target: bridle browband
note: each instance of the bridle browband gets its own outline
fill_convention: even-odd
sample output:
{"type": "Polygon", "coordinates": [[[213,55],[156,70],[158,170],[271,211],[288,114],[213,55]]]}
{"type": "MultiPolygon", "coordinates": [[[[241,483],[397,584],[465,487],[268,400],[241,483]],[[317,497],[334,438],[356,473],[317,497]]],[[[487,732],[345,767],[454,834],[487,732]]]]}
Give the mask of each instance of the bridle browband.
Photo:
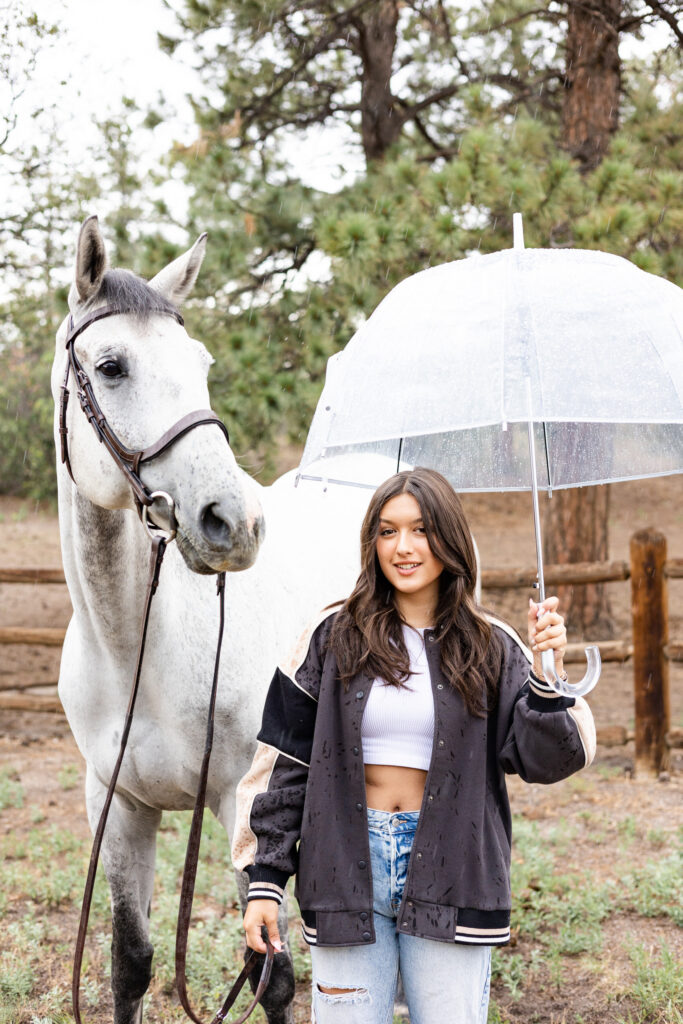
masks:
{"type": "MultiPolygon", "coordinates": [[[[97,867],[104,833],[130,732],[138,692],[152,600],[157,590],[161,566],[167,544],[175,537],[174,501],[166,492],[149,490],[138,475],[140,465],[159,456],[184,434],[202,424],[214,424],[222,430],[229,444],[228,428],[212,410],[199,410],[189,413],[174,424],[150,447],[133,451],[122,444],[110,426],[95,396],[91,382],[75,352],[75,340],[93,323],[114,315],[125,315],[127,311],[105,306],[94,311],[75,324],[69,314],[66,340],[67,362],[59,407],[59,426],[61,459],[75,485],[69,454],[66,417],[69,399],[69,375],[73,373],[80,405],[101,443],[105,444],[112,458],[131,485],[138,513],[151,536],[152,547],[143,617],[133,682],[117,758],[94,836],[82,905],[75,951],[72,981],[72,1002],[76,1023],[82,1024],[80,1012],[80,977],[97,867]],[[148,509],[159,496],[168,503],[171,528],[162,530],[148,519],[148,509]]],[[[225,571],[217,574],[220,617],[204,753],[184,866],[176,939],[176,980],[180,1001],[185,1011],[195,1024],[203,1024],[190,1005],[185,974],[187,947],[213,736],[213,727],[224,622],[225,571]]],[[[261,957],[251,949],[242,970],[212,1022],[218,1024],[224,1020],[247,979],[261,957]]],[[[250,1006],[233,1024],[243,1024],[261,999],[270,978],[275,952],[271,942],[264,933],[267,950],[260,978],[250,1006]]],[[[174,317],[182,327],[185,323],[180,313],[172,309],[156,311],[174,317]]]]}
{"type": "MultiPolygon", "coordinates": [[[[154,498],[139,476],[139,466],[157,457],[167,450],[178,438],[198,426],[205,424],[214,424],[222,430],[229,444],[228,428],[212,410],[197,410],[188,414],[175,423],[153,444],[144,449],[132,450],[123,445],[109,424],[95,396],[91,381],[75,352],[75,340],[92,324],[114,315],[124,315],[128,311],[109,306],[104,306],[92,312],[74,324],[73,315],[69,315],[65,345],[67,352],[67,361],[59,408],[59,427],[61,459],[75,484],[68,447],[68,432],[66,417],[70,394],[68,386],[69,376],[73,373],[80,405],[99,440],[108,450],[112,458],[131,486],[138,514],[142,516],[142,509],[153,504],[154,498]]],[[[170,315],[183,327],[185,321],[177,310],[158,310],[161,315],[170,315]]]]}

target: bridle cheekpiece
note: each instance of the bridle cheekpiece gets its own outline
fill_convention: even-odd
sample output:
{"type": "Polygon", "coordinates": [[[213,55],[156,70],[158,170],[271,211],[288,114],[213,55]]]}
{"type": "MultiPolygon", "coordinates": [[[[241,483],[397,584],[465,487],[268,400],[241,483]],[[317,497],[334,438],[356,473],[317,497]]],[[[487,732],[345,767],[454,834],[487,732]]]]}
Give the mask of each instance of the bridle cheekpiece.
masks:
{"type": "MultiPolygon", "coordinates": [[[[148,462],[162,454],[181,436],[198,426],[205,424],[214,424],[222,430],[229,444],[228,429],[219,417],[210,409],[197,410],[186,415],[174,424],[153,444],[143,449],[131,450],[121,442],[109,424],[96,398],[92,384],[75,351],[75,340],[93,323],[114,315],[124,315],[128,312],[108,305],[92,311],[75,324],[71,313],[68,318],[66,342],[67,362],[59,407],[59,427],[61,460],[75,484],[68,446],[67,410],[70,394],[68,384],[72,372],[76,386],[80,406],[98,438],[106,447],[112,458],[131,486],[138,514],[148,528],[158,529],[148,518],[147,510],[159,496],[169,504],[170,520],[174,522],[174,500],[164,491],[151,492],[143,482],[139,474],[141,464],[148,462]]],[[[183,327],[185,321],[177,310],[159,310],[159,314],[172,316],[183,327]]]]}

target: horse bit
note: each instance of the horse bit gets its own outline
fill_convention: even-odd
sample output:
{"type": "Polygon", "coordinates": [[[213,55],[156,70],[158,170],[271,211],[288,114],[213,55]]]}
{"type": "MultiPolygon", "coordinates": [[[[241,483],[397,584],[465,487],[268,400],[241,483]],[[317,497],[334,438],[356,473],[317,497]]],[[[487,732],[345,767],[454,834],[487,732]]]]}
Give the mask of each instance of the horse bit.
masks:
{"type": "MultiPolygon", "coordinates": [[[[139,476],[140,465],[159,456],[184,434],[202,424],[214,424],[220,428],[229,443],[228,429],[212,410],[198,410],[187,414],[166,431],[153,445],[141,450],[131,450],[122,444],[110,426],[95,396],[92,384],[75,352],[75,341],[92,323],[127,312],[106,305],[87,315],[76,324],[69,315],[66,340],[67,362],[59,407],[59,427],[61,459],[74,483],[68,445],[67,411],[70,394],[68,386],[72,372],[76,385],[80,406],[94,430],[131,486],[138,514],[150,534],[152,547],[143,618],[134,676],[118,755],[94,837],[83,899],[74,959],[72,983],[72,1000],[76,1024],[82,1024],[79,1003],[81,970],[96,873],[105,828],[129,735],[138,691],[151,604],[158,585],[160,570],[166,546],[174,539],[176,532],[173,497],[163,491],[150,492],[139,476]],[[162,529],[150,519],[149,509],[158,497],[168,505],[169,529],[162,529]]],[[[203,1024],[189,1003],[186,976],[186,954],[198,860],[210,758],[213,741],[214,717],[224,620],[225,571],[216,575],[220,617],[204,753],[183,872],[176,938],[176,982],[181,1005],[194,1024],[203,1024]]],[[[216,1024],[223,1021],[260,956],[251,950],[245,961],[244,967],[212,1022],[216,1024]]],[[[259,1002],[269,981],[275,950],[264,934],[267,950],[260,979],[249,1007],[233,1024],[243,1024],[259,1002]]],[[[185,325],[182,316],[176,310],[160,310],[161,314],[173,316],[180,325],[185,325]]]]}

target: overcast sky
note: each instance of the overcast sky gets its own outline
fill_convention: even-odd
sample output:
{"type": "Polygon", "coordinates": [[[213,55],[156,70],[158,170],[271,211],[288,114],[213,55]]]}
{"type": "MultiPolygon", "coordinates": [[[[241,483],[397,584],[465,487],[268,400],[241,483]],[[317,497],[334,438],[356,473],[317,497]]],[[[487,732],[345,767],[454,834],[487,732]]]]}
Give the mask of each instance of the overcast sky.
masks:
{"type": "Polygon", "coordinates": [[[160,0],[118,0],[114,3],[105,3],[98,0],[34,0],[35,9],[47,20],[56,22],[62,30],[59,38],[40,55],[35,80],[27,92],[26,106],[37,97],[58,96],[69,135],[79,135],[81,142],[95,141],[97,133],[92,124],[93,119],[119,110],[122,95],[131,96],[143,107],[153,104],[161,91],[178,113],[169,129],[173,137],[188,141],[194,136],[192,112],[184,96],[197,86],[197,77],[190,67],[165,55],[157,45],[157,31],[173,32],[175,22],[160,0]]]}
{"type": "MultiPolygon", "coordinates": [[[[155,151],[161,156],[175,140],[189,145],[197,136],[192,111],[186,99],[187,93],[197,93],[199,77],[188,64],[189,51],[183,50],[184,60],[167,56],[157,46],[157,31],[172,35],[177,27],[174,18],[160,0],[118,0],[109,4],[95,0],[34,0],[35,9],[46,19],[57,22],[63,30],[59,39],[41,54],[34,81],[24,97],[25,110],[45,96],[58,96],[61,109],[65,112],[65,133],[73,152],[80,151],[99,140],[93,120],[120,111],[122,95],[130,96],[144,109],[155,104],[161,92],[168,102],[168,120],[155,131],[155,151]]],[[[337,165],[341,162],[352,167],[361,161],[349,151],[348,138],[313,132],[306,145],[300,139],[292,143],[290,155],[307,184],[332,190],[340,187],[341,181],[337,165]]]]}

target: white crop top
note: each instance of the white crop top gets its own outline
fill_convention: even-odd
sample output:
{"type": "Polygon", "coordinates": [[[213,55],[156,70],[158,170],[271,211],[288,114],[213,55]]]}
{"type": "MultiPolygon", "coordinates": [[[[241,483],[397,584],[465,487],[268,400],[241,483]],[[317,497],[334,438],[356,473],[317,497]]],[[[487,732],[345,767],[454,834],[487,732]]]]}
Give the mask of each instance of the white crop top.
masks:
{"type": "Polygon", "coordinates": [[[424,643],[424,631],[403,625],[403,638],[409,655],[411,674],[406,683],[400,687],[387,684],[381,679],[374,679],[364,711],[361,731],[364,763],[394,765],[428,770],[431,762],[434,728],[434,706],[430,675],[424,643]]]}

